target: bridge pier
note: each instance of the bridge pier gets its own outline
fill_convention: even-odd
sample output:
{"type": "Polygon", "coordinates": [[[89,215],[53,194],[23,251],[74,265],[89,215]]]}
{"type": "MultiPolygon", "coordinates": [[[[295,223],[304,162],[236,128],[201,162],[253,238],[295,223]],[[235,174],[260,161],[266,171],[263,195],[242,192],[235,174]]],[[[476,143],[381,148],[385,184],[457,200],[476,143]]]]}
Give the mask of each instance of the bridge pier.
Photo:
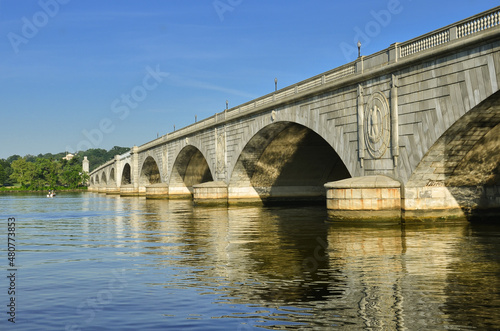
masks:
{"type": "Polygon", "coordinates": [[[195,204],[204,205],[228,205],[228,187],[226,183],[219,181],[212,181],[193,186],[193,196],[195,204]]]}
{"type": "Polygon", "coordinates": [[[400,182],[386,176],[377,175],[373,176],[356,177],[324,184],[327,191],[327,203],[328,213],[331,219],[342,221],[377,220],[383,220],[400,221],[402,209],[401,200],[401,186],[400,182]]]}
{"type": "Polygon", "coordinates": [[[156,183],[158,184],[154,184],[147,186],[146,187],[146,192],[145,194],[147,199],[168,199],[169,197],[169,188],[168,184],[164,183],[156,183]]]}
{"type": "Polygon", "coordinates": [[[132,184],[128,184],[130,185],[125,185],[120,187],[120,196],[125,196],[123,197],[132,196],[137,196],[139,195],[139,191],[137,187],[136,187],[132,184]]]}
{"type": "Polygon", "coordinates": [[[106,189],[106,194],[109,195],[116,195],[120,194],[120,188],[116,186],[108,186],[106,189]]]}
{"type": "Polygon", "coordinates": [[[104,185],[99,185],[97,188],[97,192],[100,193],[104,193],[105,195],[106,191],[106,186],[104,185]]]}
{"type": "Polygon", "coordinates": [[[230,204],[249,204],[275,202],[286,202],[307,201],[311,202],[315,201],[319,201],[323,202],[325,198],[325,191],[323,187],[313,186],[284,186],[262,187],[256,187],[250,186],[246,187],[236,186],[231,186],[227,188],[228,202],[230,204]]]}
{"type": "Polygon", "coordinates": [[[456,186],[447,187],[443,185],[439,186],[406,187],[404,192],[403,205],[404,217],[406,220],[419,219],[433,219],[440,218],[453,219],[474,218],[476,215],[481,216],[498,216],[500,213],[500,186],[496,185],[486,186],[456,186]]]}
{"type": "Polygon", "coordinates": [[[350,221],[390,220],[397,221],[445,220],[462,221],[478,217],[498,217],[500,213],[500,185],[478,186],[465,186],[447,187],[442,184],[435,186],[410,186],[402,188],[399,182],[385,176],[378,175],[374,176],[357,177],[325,184],[327,192],[327,209],[331,220],[350,221]]]}
{"type": "Polygon", "coordinates": [[[227,198],[228,200],[228,204],[233,204],[262,203],[260,196],[256,189],[250,185],[251,186],[231,186],[227,188],[228,194],[227,198]]]}
{"type": "Polygon", "coordinates": [[[169,199],[191,199],[193,198],[193,194],[192,190],[185,186],[170,186],[168,189],[169,199]]]}

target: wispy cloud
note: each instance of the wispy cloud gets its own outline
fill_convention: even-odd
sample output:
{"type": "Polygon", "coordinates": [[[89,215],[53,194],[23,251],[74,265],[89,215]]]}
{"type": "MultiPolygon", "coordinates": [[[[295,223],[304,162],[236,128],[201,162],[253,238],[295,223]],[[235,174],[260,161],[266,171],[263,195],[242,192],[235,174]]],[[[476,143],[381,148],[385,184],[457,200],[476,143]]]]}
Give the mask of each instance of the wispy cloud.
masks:
{"type": "Polygon", "coordinates": [[[227,93],[229,95],[234,95],[251,99],[254,99],[258,97],[258,95],[252,94],[247,92],[234,89],[205,82],[198,80],[190,78],[179,76],[180,75],[171,74],[167,79],[176,85],[181,86],[206,90],[210,90],[215,91],[227,93]]]}

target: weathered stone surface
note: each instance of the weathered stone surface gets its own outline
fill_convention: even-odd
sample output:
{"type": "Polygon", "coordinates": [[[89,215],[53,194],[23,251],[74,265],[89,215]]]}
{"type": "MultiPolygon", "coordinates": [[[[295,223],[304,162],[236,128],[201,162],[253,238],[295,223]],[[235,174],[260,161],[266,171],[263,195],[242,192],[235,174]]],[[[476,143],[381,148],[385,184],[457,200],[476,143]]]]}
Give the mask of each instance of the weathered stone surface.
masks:
{"type": "Polygon", "coordinates": [[[146,198],[149,199],[168,199],[169,197],[169,188],[168,184],[162,183],[157,183],[147,186],[146,187],[146,198]]]}
{"type": "Polygon", "coordinates": [[[185,186],[169,186],[169,199],[191,199],[193,198],[193,194],[192,192],[193,188],[188,188],[185,186]]]}
{"type": "Polygon", "coordinates": [[[97,192],[100,193],[106,193],[107,191],[107,187],[104,185],[100,185],[99,187],[98,185],[97,192]]]}
{"type": "Polygon", "coordinates": [[[194,191],[193,196],[195,204],[212,205],[226,205],[228,202],[228,190],[226,182],[217,181],[215,182],[208,182],[200,184],[194,185],[193,188],[194,191]]]}
{"type": "Polygon", "coordinates": [[[139,191],[138,188],[134,187],[134,185],[130,184],[129,185],[125,185],[120,187],[120,196],[137,196],[139,195],[139,191]]]}
{"type": "Polygon", "coordinates": [[[106,194],[111,195],[119,195],[120,193],[120,188],[115,186],[108,186],[106,189],[106,194]]]}
{"type": "Polygon", "coordinates": [[[384,188],[400,188],[402,184],[398,181],[386,176],[373,175],[371,176],[356,177],[337,181],[328,183],[324,185],[326,189],[343,188],[343,189],[350,188],[360,189],[363,188],[369,189],[384,188]]]}
{"type": "Polygon", "coordinates": [[[372,219],[370,220],[381,219],[386,220],[390,218],[394,220],[399,220],[401,216],[401,183],[389,177],[379,175],[375,176],[358,177],[324,184],[327,191],[327,207],[332,220],[343,220],[350,219],[355,220],[372,219]]]}

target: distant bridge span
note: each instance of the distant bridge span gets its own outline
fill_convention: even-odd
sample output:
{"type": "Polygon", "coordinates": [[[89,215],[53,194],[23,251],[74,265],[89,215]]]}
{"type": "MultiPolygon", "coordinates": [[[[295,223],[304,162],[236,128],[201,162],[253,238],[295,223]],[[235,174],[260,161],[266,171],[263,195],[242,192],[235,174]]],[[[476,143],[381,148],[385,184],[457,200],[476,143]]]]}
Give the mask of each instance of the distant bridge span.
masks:
{"type": "MultiPolygon", "coordinates": [[[[325,199],[325,183],[374,175],[389,177],[400,196],[392,196],[403,211],[458,210],[481,208],[500,208],[500,27],[500,6],[408,41],[393,44],[388,48],[345,65],[225,111],[142,145],[100,166],[90,174],[89,190],[114,194],[172,198],[193,196],[200,201],[207,199],[233,202],[302,199],[310,200],[325,199]]],[[[360,200],[345,194],[354,194],[351,181],[329,187],[329,209],[360,209],[353,204],[361,203],[363,211],[386,207],[371,205],[369,199],[384,199],[379,191],[377,197],[368,197],[368,190],[360,200]]],[[[377,177],[366,177],[369,182],[377,177]]]]}

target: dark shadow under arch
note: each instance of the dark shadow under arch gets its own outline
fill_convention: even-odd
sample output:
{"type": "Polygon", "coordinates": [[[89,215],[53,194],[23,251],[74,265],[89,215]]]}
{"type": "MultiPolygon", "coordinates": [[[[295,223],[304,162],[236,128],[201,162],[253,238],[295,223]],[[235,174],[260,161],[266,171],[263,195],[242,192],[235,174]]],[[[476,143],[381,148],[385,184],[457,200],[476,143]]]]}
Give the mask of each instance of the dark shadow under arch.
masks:
{"type": "Polygon", "coordinates": [[[300,124],[289,122],[279,122],[270,125],[259,131],[246,145],[237,161],[231,176],[229,187],[250,187],[258,193],[260,199],[264,202],[312,200],[324,202],[325,193],[324,184],[328,182],[352,177],[336,152],[319,134],[300,124]]]}
{"type": "Polygon", "coordinates": [[[143,163],[140,175],[140,185],[143,186],[154,184],[161,183],[161,178],[159,168],[156,162],[153,157],[149,156],[148,156],[143,163]]]}
{"type": "Polygon", "coordinates": [[[132,184],[131,179],[131,168],[129,164],[127,163],[126,163],[123,168],[121,180],[121,185],[127,185],[132,184]]]}
{"type": "Polygon", "coordinates": [[[169,183],[169,187],[186,187],[192,194],[193,186],[194,185],[214,180],[208,164],[202,153],[194,146],[185,146],[179,153],[174,163],[169,183]]]}

